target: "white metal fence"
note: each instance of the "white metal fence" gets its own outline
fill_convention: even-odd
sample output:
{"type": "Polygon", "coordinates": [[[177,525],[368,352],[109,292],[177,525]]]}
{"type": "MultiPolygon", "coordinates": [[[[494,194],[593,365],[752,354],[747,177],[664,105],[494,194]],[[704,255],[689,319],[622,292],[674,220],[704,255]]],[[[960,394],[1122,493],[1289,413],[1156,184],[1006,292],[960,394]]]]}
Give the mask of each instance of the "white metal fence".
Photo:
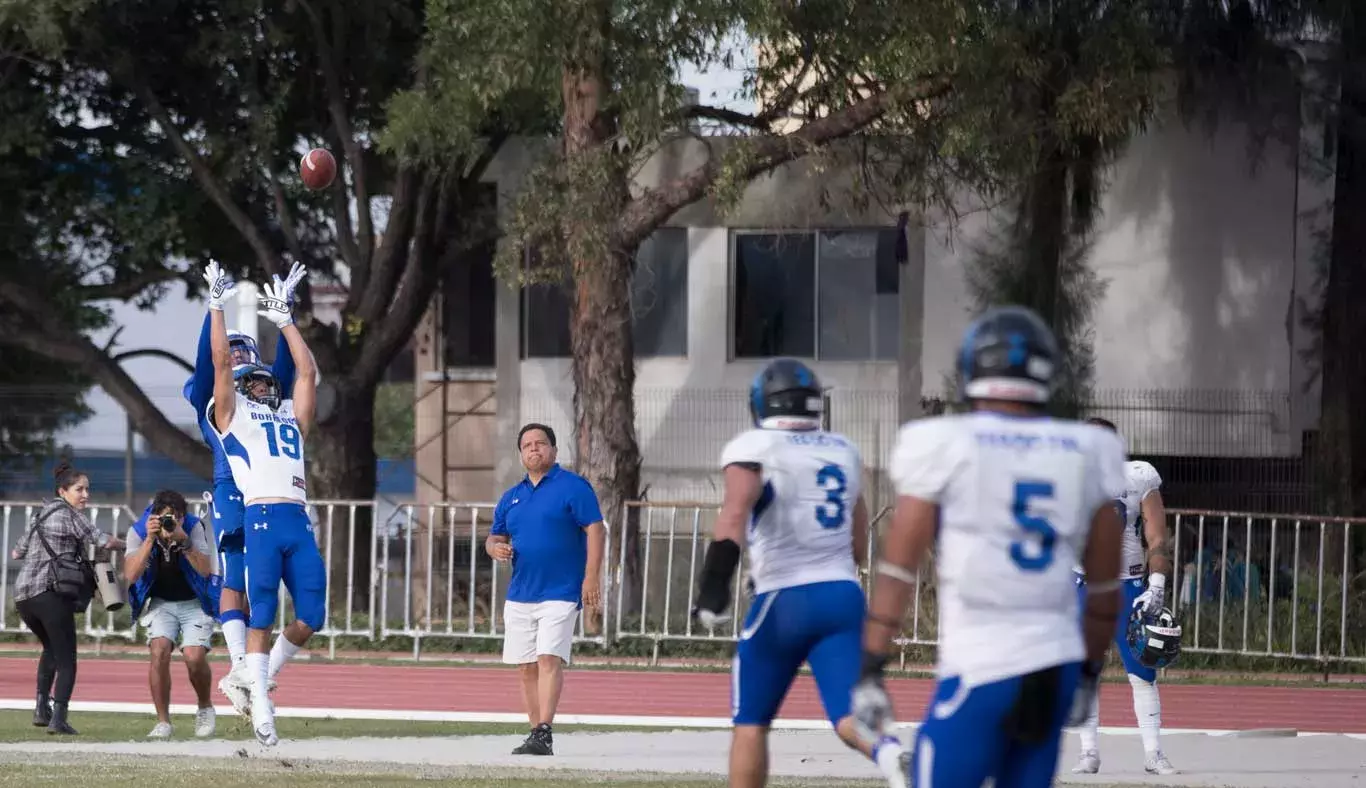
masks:
{"type": "MultiPolygon", "coordinates": [[[[1175,570],[1169,594],[1186,630],[1185,651],[1322,661],[1366,662],[1366,536],[1366,520],[1243,513],[1170,510],[1169,522],[1176,534],[1175,570]]],[[[507,567],[489,559],[482,548],[492,523],[492,503],[381,505],[367,501],[319,501],[309,507],[328,570],[327,626],[318,633],[335,650],[339,638],[402,639],[392,645],[420,653],[424,641],[443,639],[502,639],[501,612],[508,576],[507,567]]],[[[627,540],[621,523],[608,527],[602,610],[580,617],[578,641],[598,643],[639,638],[656,654],[665,641],[734,641],[749,604],[741,580],[735,584],[732,620],[715,633],[699,629],[691,617],[700,567],[718,507],[712,503],[632,503],[626,519],[639,529],[638,538],[627,540]]],[[[6,550],[0,573],[0,633],[25,631],[11,599],[15,563],[8,552],[25,534],[37,502],[0,502],[0,537],[6,550]]],[[[936,586],[928,570],[915,590],[901,639],[902,649],[935,644],[937,636],[936,586]]],[[[139,642],[139,628],[125,612],[107,613],[97,598],[85,617],[84,633],[98,641],[139,642]]],[[[100,529],[123,535],[139,513],[121,506],[92,505],[87,513],[100,529]]],[[[887,509],[877,514],[866,567],[871,565],[887,509]]],[[[292,616],[286,601],[279,624],[292,616]]]]}

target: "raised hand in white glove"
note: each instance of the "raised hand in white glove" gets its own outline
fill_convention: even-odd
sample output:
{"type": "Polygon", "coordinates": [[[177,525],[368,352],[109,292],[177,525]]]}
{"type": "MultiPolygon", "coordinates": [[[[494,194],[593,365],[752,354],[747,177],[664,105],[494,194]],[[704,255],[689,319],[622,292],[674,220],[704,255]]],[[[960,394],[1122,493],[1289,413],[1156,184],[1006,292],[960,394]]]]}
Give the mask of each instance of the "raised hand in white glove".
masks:
{"type": "Polygon", "coordinates": [[[730,614],[725,612],[718,613],[704,608],[699,607],[694,612],[697,622],[709,631],[713,631],[719,626],[730,620],[730,614]]]}
{"type": "Polygon", "coordinates": [[[1146,590],[1135,599],[1134,608],[1142,607],[1145,613],[1155,615],[1163,608],[1165,600],[1165,575],[1158,573],[1154,573],[1149,576],[1148,584],[1146,590]]]}
{"type": "Polygon", "coordinates": [[[282,281],[278,274],[272,276],[272,280],[278,289],[283,288],[282,292],[286,293],[286,300],[291,306],[294,302],[294,294],[300,282],[308,276],[308,271],[301,262],[295,261],[287,275],[282,281]]]}
{"type": "Polygon", "coordinates": [[[285,290],[285,283],[274,282],[263,287],[259,300],[261,307],[258,311],[259,315],[267,318],[279,328],[292,324],[292,314],[288,298],[288,294],[285,290]]]}
{"type": "Polygon", "coordinates": [[[236,284],[222,268],[218,262],[211,260],[205,268],[203,276],[208,286],[208,307],[213,310],[222,311],[227,300],[235,294],[236,284]]]}
{"type": "Polygon", "coordinates": [[[883,659],[865,653],[861,675],[851,691],[851,714],[858,737],[868,744],[878,742],[891,728],[894,722],[893,706],[885,687],[882,670],[883,659]]]}

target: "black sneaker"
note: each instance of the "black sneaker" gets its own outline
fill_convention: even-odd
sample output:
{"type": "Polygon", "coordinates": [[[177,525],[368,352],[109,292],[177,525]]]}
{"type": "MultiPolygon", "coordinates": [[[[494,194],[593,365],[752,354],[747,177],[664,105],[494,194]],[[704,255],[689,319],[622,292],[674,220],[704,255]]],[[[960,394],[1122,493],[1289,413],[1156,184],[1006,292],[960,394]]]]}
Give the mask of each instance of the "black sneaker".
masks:
{"type": "Polygon", "coordinates": [[[511,754],[526,755],[537,755],[546,756],[553,755],[553,739],[550,725],[542,723],[533,729],[523,743],[513,750],[511,754]]]}

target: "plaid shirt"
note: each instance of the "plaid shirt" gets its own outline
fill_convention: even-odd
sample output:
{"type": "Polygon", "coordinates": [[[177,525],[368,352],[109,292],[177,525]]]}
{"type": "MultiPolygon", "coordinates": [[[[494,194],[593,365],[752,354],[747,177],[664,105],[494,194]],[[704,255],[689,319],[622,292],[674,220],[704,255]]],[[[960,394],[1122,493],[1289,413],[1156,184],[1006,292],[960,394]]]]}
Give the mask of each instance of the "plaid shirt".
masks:
{"type": "Polygon", "coordinates": [[[48,590],[52,557],[44,547],[43,543],[32,530],[33,522],[44,517],[40,528],[53,552],[58,555],[68,552],[83,551],[87,545],[105,546],[110,536],[94,526],[85,516],[59,497],[45,502],[23,533],[15,549],[18,558],[24,561],[15,579],[14,598],[16,602],[34,597],[48,590]]]}

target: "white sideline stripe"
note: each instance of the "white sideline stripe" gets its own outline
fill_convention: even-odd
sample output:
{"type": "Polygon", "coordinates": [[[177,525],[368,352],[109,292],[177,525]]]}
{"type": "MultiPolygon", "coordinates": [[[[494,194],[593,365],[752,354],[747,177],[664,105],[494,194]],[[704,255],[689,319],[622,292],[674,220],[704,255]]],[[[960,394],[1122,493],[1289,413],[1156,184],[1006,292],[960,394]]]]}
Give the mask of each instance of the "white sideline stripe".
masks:
{"type": "MultiPolygon", "coordinates": [[[[510,713],[296,707],[277,707],[276,718],[295,718],[429,722],[499,723],[523,724],[527,721],[524,713],[510,713]]],[[[708,717],[605,715],[584,715],[557,715],[556,724],[610,727],[635,727],[715,729],[731,728],[730,718],[708,717]]],[[[74,701],[70,705],[71,711],[127,713],[151,715],[150,703],[74,701]]],[[[771,728],[778,730],[831,730],[828,720],[775,720],[771,728]]],[[[1197,735],[1224,736],[1243,732],[1235,729],[1201,729],[1163,728],[1163,735],[1197,735]]],[[[33,700],[0,699],[0,710],[32,710],[33,700]]],[[[1097,732],[1108,735],[1138,735],[1139,728],[1101,726],[1097,732]]],[[[1299,736],[1341,735],[1366,741],[1366,734],[1298,731],[1299,736]]],[[[171,714],[192,715],[198,707],[188,704],[170,704],[171,714]]],[[[229,706],[215,706],[218,715],[236,717],[236,712],[229,706]]],[[[897,723],[901,730],[915,730],[919,723],[897,723]]]]}

